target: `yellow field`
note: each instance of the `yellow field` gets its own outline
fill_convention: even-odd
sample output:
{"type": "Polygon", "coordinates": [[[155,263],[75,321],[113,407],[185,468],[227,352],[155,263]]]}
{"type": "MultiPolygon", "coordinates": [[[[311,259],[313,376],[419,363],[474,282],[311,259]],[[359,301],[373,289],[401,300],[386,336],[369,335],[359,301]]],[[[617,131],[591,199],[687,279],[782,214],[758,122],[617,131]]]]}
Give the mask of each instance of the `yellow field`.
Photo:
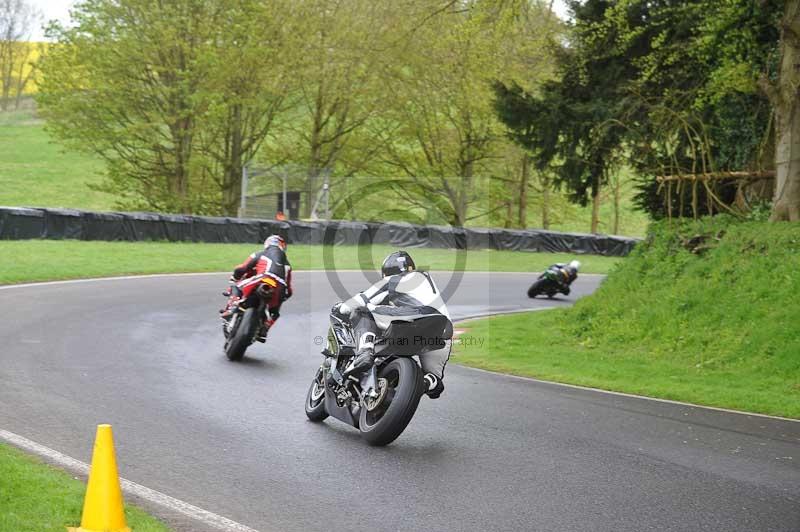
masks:
{"type": "MultiPolygon", "coordinates": [[[[22,48],[14,52],[17,59],[13,68],[15,73],[19,73],[20,65],[22,68],[22,77],[30,75],[40,57],[47,49],[48,43],[40,42],[22,42],[17,44],[22,48]]],[[[37,73],[34,71],[34,76],[27,84],[22,94],[35,94],[37,91],[37,73]]],[[[11,97],[16,96],[13,88],[11,97]]]]}

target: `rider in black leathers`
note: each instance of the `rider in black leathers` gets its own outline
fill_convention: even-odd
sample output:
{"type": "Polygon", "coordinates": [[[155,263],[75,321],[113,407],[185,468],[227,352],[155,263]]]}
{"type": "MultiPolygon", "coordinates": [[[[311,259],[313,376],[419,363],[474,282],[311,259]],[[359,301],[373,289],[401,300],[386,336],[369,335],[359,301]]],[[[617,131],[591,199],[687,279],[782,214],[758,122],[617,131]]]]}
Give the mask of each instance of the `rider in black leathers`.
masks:
{"type": "Polygon", "coordinates": [[[438,398],[444,390],[443,377],[445,367],[450,355],[452,339],[452,326],[448,312],[437,287],[428,273],[415,271],[415,264],[410,255],[402,250],[388,255],[382,266],[382,279],[369,288],[346,301],[333,306],[332,313],[349,320],[354,330],[358,344],[356,357],[344,373],[358,375],[373,365],[375,353],[375,343],[380,333],[388,327],[392,320],[412,321],[422,318],[441,318],[443,334],[434,340],[439,348],[427,351],[419,356],[425,377],[427,395],[432,398],[438,398]]]}

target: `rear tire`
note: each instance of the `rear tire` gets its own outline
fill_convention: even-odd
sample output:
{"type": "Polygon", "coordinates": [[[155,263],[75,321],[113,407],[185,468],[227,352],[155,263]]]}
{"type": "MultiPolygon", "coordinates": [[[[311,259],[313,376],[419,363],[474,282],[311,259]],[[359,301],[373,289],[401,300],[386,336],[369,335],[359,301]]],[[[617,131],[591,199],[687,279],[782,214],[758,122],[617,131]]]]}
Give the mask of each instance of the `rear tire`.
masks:
{"type": "Polygon", "coordinates": [[[248,308],[239,319],[231,336],[225,344],[225,353],[228,359],[232,361],[240,361],[244,355],[246,350],[252,342],[258,326],[258,313],[256,308],[248,308]]]}
{"type": "Polygon", "coordinates": [[[420,368],[412,358],[397,358],[379,370],[378,378],[387,380],[390,390],[384,401],[387,405],[380,404],[374,412],[369,412],[367,408],[362,406],[359,417],[359,428],[363,436],[370,445],[377,446],[384,446],[395,440],[405,429],[415,413],[425,389],[422,373],[420,368]]]}
{"type": "Polygon", "coordinates": [[[543,279],[539,279],[532,284],[528,290],[527,294],[529,298],[534,298],[541,294],[543,285],[545,281],[543,279]]]}
{"type": "Polygon", "coordinates": [[[305,412],[309,420],[316,422],[320,422],[326,419],[329,415],[325,408],[325,400],[324,375],[322,367],[317,370],[315,377],[310,386],[306,397],[305,406],[305,412]]]}

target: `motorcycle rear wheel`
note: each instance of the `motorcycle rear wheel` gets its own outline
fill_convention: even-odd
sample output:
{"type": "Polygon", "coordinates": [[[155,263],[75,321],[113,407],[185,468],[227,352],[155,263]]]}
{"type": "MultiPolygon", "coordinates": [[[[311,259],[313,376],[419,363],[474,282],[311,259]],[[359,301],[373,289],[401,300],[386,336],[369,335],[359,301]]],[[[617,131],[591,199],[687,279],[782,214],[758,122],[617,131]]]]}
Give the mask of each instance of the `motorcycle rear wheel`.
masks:
{"type": "Polygon", "coordinates": [[[225,353],[228,359],[232,361],[240,361],[244,355],[246,350],[252,342],[258,326],[259,319],[257,309],[253,308],[248,308],[240,318],[231,333],[231,335],[225,345],[225,353]]]}
{"type": "Polygon", "coordinates": [[[371,410],[362,406],[359,416],[359,428],[366,441],[372,446],[384,446],[395,440],[406,428],[416,411],[425,388],[421,370],[417,363],[412,358],[398,358],[381,368],[378,375],[379,379],[385,379],[389,388],[382,402],[371,410]]]}
{"type": "Polygon", "coordinates": [[[325,402],[324,373],[321,366],[317,372],[310,386],[306,397],[305,406],[305,412],[309,420],[316,422],[324,421],[329,415],[325,408],[325,402]]]}

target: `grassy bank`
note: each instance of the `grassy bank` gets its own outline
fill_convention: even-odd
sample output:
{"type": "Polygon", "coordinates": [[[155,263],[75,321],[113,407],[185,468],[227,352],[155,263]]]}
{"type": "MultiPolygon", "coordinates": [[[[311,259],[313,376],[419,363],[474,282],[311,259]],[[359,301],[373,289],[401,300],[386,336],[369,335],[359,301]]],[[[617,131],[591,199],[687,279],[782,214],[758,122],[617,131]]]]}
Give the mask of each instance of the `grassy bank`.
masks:
{"type": "MultiPolygon", "coordinates": [[[[228,271],[236,264],[242,262],[258,245],[238,244],[159,243],[151,242],[99,242],[30,240],[26,241],[0,241],[0,284],[35,281],[137,274],[228,271]]],[[[466,271],[531,272],[540,271],[551,263],[572,260],[573,254],[532,253],[482,250],[463,252],[452,250],[423,248],[410,250],[419,268],[434,270],[448,270],[461,269],[466,271]]],[[[331,247],[300,245],[291,245],[288,251],[294,269],[361,269],[378,269],[384,257],[395,248],[387,246],[377,246],[361,249],[357,246],[337,246],[331,247]]],[[[580,256],[584,272],[605,273],[622,259],[612,257],[580,256]]]]}
{"type": "Polygon", "coordinates": [[[800,286],[800,224],[735,223],[723,217],[694,223],[655,225],[651,238],[618,266],[596,293],[568,309],[488,319],[467,324],[470,334],[486,338],[483,346],[465,346],[457,350],[454,361],[476,367],[552,380],[722,407],[800,418],[800,325],[797,321],[800,286]]]}
{"type": "MultiPolygon", "coordinates": [[[[19,532],[64,532],[67,526],[78,526],[80,522],[85,488],[85,484],[60,471],[24,454],[13,447],[0,444],[0,530],[19,532]]],[[[164,524],[137,508],[127,505],[125,512],[128,526],[137,532],[165,532],[169,530],[164,524]]]]}
{"type": "Polygon", "coordinates": [[[90,186],[100,184],[103,166],[101,161],[83,154],[67,150],[53,142],[49,135],[45,132],[43,122],[36,117],[33,110],[0,113],[0,201],[0,205],[55,207],[70,207],[91,210],[112,210],[115,198],[105,193],[92,190],[90,186]]]}

